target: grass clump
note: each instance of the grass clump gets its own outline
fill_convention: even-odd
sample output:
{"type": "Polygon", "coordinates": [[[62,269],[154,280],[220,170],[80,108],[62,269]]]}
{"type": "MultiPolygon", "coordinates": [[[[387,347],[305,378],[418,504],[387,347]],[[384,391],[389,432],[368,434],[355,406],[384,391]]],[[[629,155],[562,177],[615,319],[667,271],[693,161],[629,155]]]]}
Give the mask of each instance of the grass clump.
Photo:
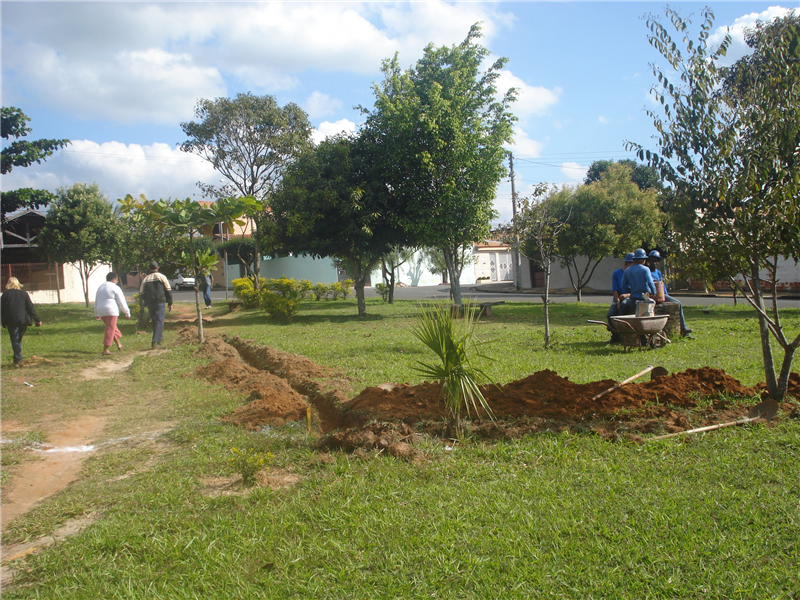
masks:
{"type": "Polygon", "coordinates": [[[239,449],[235,447],[230,449],[233,455],[229,458],[229,465],[240,475],[245,486],[253,486],[255,475],[267,465],[273,461],[274,455],[269,452],[261,452],[251,448],[247,448],[239,449]]]}

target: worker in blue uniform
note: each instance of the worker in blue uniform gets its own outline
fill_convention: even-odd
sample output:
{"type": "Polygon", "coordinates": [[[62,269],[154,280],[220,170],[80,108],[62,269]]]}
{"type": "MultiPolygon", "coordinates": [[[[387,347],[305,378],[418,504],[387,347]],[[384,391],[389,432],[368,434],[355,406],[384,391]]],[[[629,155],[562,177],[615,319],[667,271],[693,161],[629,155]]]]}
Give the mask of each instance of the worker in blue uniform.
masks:
{"type": "Polygon", "coordinates": [[[661,259],[660,251],[653,250],[649,253],[648,260],[648,265],[654,281],[661,281],[664,285],[665,301],[677,303],[679,307],[680,324],[681,336],[692,339],[691,335],[692,331],[687,325],[684,316],[682,305],[677,299],[667,294],[667,287],[661,271],[657,268],[661,259]]]}
{"type": "Polygon", "coordinates": [[[636,301],[645,301],[645,294],[654,295],[656,291],[652,275],[650,270],[645,264],[648,257],[646,251],[642,248],[638,248],[634,253],[634,263],[624,270],[623,277],[622,288],[622,292],[630,296],[622,302],[620,308],[621,315],[625,315],[634,314],[636,310],[636,301]]]}
{"type": "Polygon", "coordinates": [[[619,334],[616,330],[612,321],[612,317],[620,315],[620,305],[629,295],[622,292],[622,287],[623,273],[633,262],[634,253],[626,253],[623,262],[623,267],[615,270],[612,275],[612,289],[613,299],[608,311],[607,316],[608,327],[611,332],[611,339],[608,343],[619,343],[619,334]]]}

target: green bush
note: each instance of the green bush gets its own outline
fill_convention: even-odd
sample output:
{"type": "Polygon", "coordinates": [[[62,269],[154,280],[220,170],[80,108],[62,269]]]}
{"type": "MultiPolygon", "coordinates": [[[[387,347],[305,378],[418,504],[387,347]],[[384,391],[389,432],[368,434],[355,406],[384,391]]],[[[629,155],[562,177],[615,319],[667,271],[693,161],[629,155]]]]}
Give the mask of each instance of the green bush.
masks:
{"type": "Polygon", "coordinates": [[[348,279],[341,282],[340,283],[341,292],[344,299],[346,299],[351,295],[353,291],[354,282],[352,279],[348,279]]]}
{"type": "Polygon", "coordinates": [[[321,300],[321,298],[326,297],[330,291],[330,287],[327,285],[322,283],[318,283],[311,288],[311,292],[314,296],[317,301],[321,300]]]}
{"type": "Polygon", "coordinates": [[[232,468],[241,475],[244,486],[249,486],[253,484],[257,473],[274,459],[274,455],[268,452],[266,453],[257,451],[251,448],[246,448],[242,450],[233,447],[230,451],[234,454],[229,459],[229,463],[232,468]]]}
{"type": "Polygon", "coordinates": [[[297,285],[300,293],[300,299],[304,299],[308,298],[310,293],[314,286],[314,284],[309,280],[304,279],[297,281],[297,285]]]}
{"type": "Polygon", "coordinates": [[[286,297],[278,293],[265,288],[260,295],[260,307],[267,312],[270,318],[286,323],[290,322],[292,318],[299,310],[299,298],[286,297]]]}
{"type": "MultiPolygon", "coordinates": [[[[259,299],[259,294],[254,289],[252,280],[246,277],[232,280],[233,290],[234,296],[242,302],[244,308],[249,309],[258,308],[260,302],[259,299]]],[[[260,281],[262,287],[266,284],[266,280],[262,277],[260,281]]]]}
{"type": "Polygon", "coordinates": [[[377,283],[374,287],[376,291],[380,294],[381,298],[384,302],[388,301],[390,286],[384,283],[377,283]]]}
{"type": "Polygon", "coordinates": [[[289,279],[284,276],[278,279],[271,279],[267,280],[265,285],[266,289],[270,290],[277,293],[286,298],[295,298],[299,299],[302,295],[300,283],[293,279],[289,279]]]}

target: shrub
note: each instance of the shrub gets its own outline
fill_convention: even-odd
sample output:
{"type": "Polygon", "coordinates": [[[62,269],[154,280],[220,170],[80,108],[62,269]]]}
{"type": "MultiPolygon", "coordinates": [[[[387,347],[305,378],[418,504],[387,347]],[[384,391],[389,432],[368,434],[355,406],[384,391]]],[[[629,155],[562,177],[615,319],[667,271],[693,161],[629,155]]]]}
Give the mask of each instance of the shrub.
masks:
{"type": "Polygon", "coordinates": [[[326,297],[330,290],[330,288],[328,285],[321,283],[317,283],[311,290],[312,293],[318,302],[322,297],[326,297]]]}
{"type": "MultiPolygon", "coordinates": [[[[248,309],[257,308],[259,305],[259,295],[254,289],[252,279],[244,277],[232,280],[234,296],[238,298],[242,303],[244,308],[248,309]]],[[[261,282],[262,287],[266,284],[266,281],[262,277],[261,282]]]]}
{"type": "Polygon", "coordinates": [[[387,284],[383,283],[377,283],[374,287],[376,291],[380,294],[381,298],[384,302],[387,302],[389,294],[390,288],[387,284]]]}
{"type": "Polygon", "coordinates": [[[340,282],[340,287],[343,298],[346,299],[352,294],[354,283],[353,279],[348,279],[340,282]]]}
{"type": "Polygon", "coordinates": [[[290,322],[292,318],[299,310],[299,298],[286,297],[278,293],[265,288],[261,293],[260,300],[260,305],[262,309],[266,311],[271,318],[286,323],[290,322]]]}
{"type": "Polygon", "coordinates": [[[301,288],[297,281],[293,279],[289,279],[284,276],[278,279],[270,279],[266,281],[265,287],[270,290],[279,294],[284,297],[291,298],[301,298],[301,288]]]}
{"type": "Polygon", "coordinates": [[[229,464],[235,471],[241,475],[244,485],[249,486],[254,482],[255,475],[265,466],[274,459],[274,455],[268,452],[266,453],[257,451],[251,448],[240,450],[234,447],[230,449],[234,456],[229,458],[229,464]]]}
{"type": "Polygon", "coordinates": [[[308,298],[310,293],[314,286],[314,284],[309,280],[302,279],[297,281],[297,285],[300,295],[300,299],[304,299],[308,298]]]}

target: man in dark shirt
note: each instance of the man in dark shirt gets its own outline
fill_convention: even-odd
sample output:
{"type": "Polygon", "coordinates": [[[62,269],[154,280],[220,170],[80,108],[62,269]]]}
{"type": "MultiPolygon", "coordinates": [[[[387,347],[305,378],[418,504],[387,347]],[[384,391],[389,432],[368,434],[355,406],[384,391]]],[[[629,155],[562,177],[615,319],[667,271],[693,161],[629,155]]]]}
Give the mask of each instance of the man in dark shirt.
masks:
{"type": "Polygon", "coordinates": [[[170,285],[166,277],[158,272],[159,264],[153,260],[150,264],[150,272],[141,282],[139,293],[148,309],[152,321],[153,331],[151,348],[154,348],[162,343],[165,314],[165,304],[171,312],[173,302],[170,285]]]}

